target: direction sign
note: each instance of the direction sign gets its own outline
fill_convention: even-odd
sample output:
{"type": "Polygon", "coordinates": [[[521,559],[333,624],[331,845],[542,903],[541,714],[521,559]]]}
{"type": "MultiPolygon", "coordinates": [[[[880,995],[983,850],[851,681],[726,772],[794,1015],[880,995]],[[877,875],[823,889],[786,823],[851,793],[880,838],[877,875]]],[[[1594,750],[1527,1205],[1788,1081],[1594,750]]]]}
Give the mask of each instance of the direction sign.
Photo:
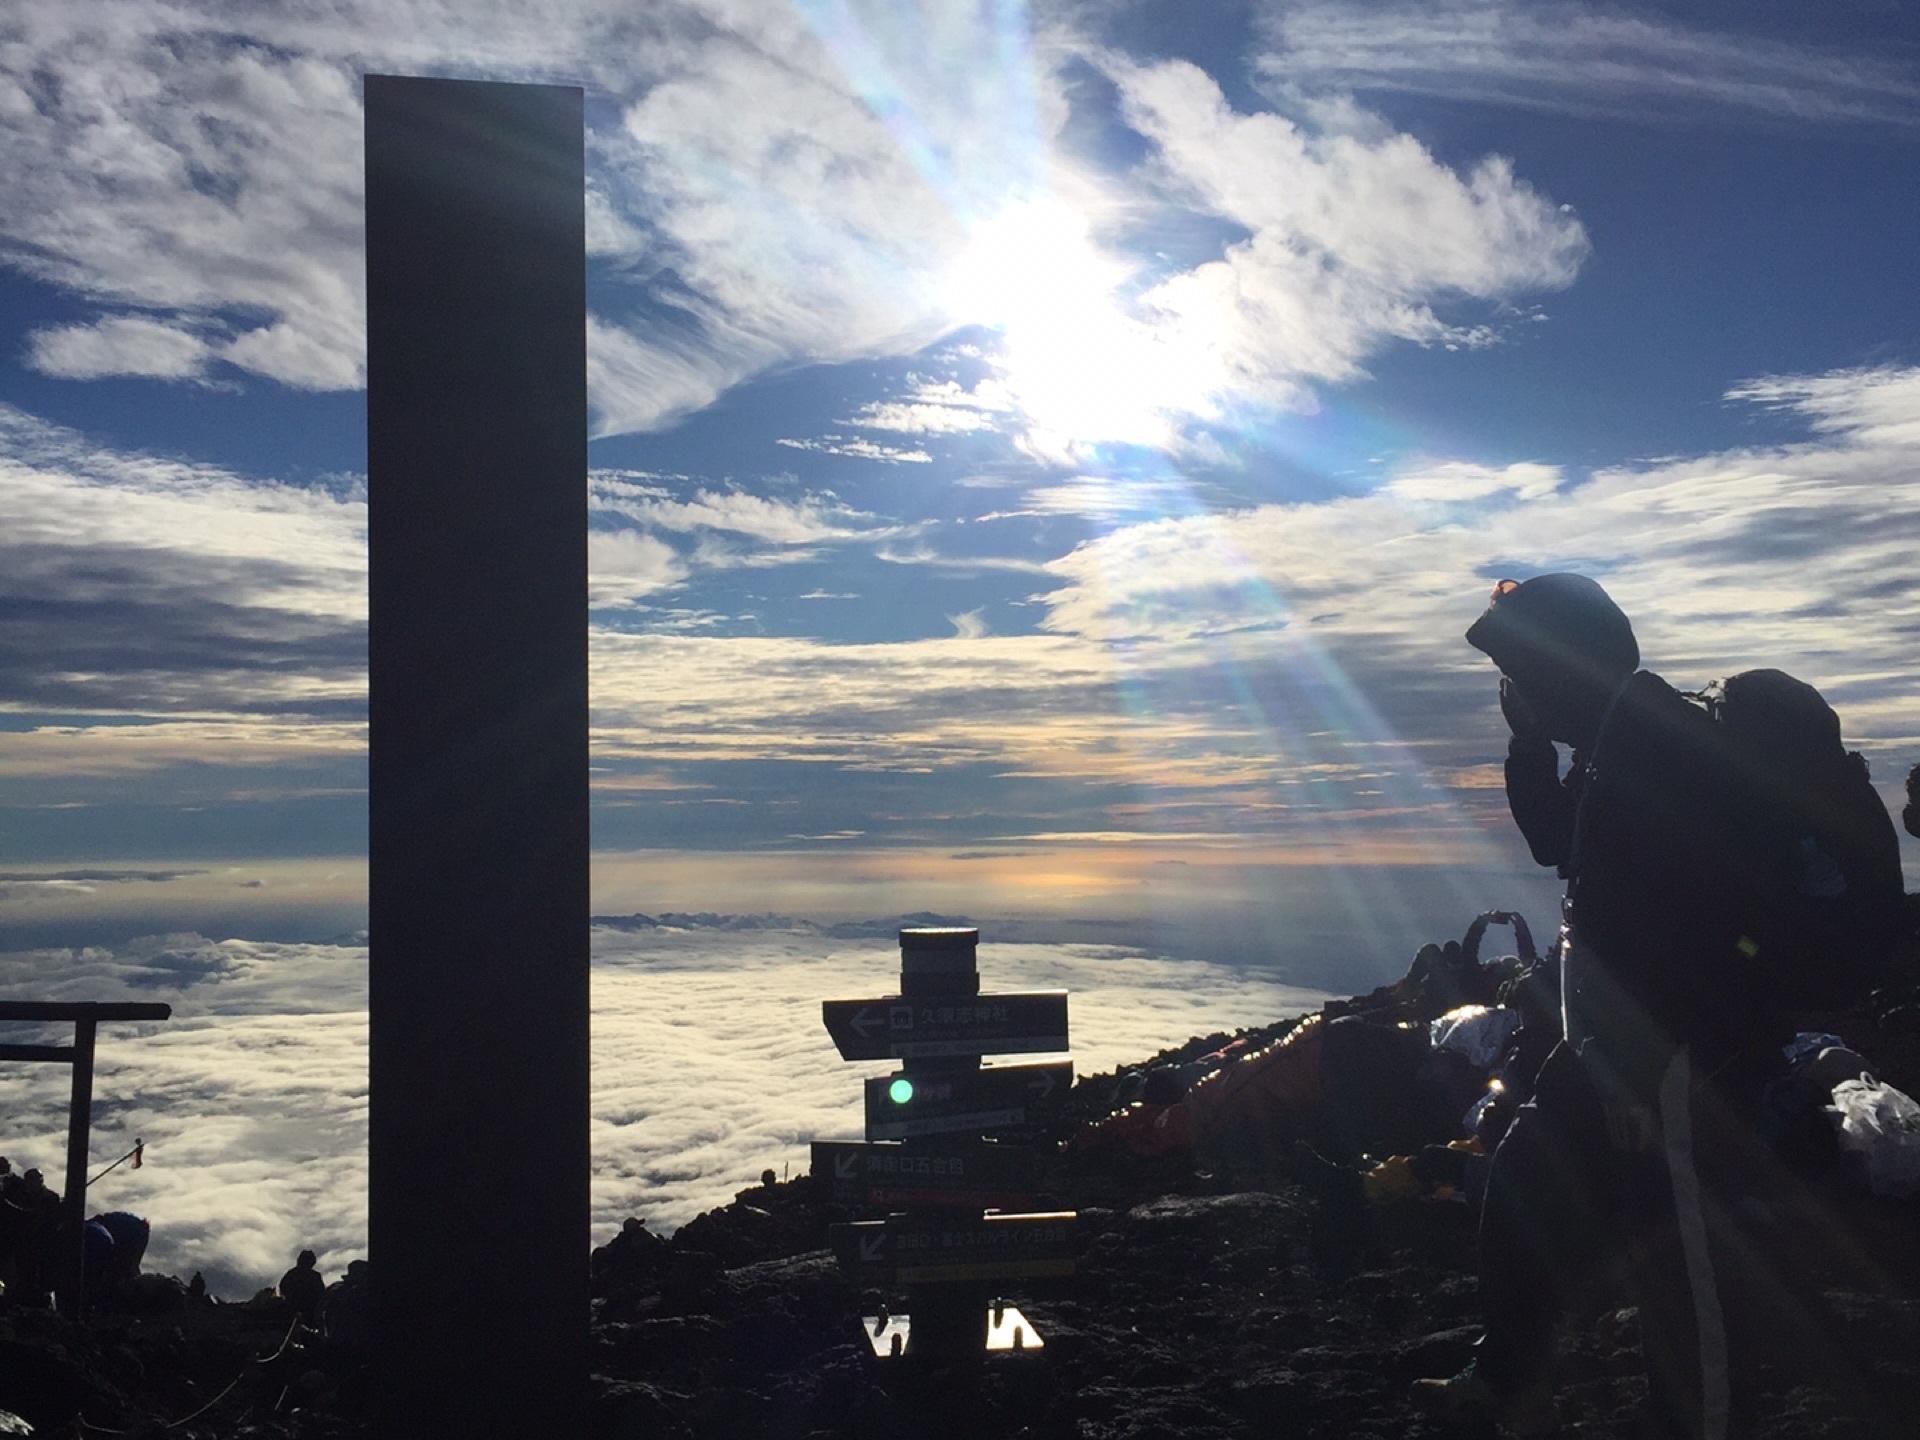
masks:
{"type": "Polygon", "coordinates": [[[823,1019],[840,1055],[848,1060],[937,1058],[991,1054],[1066,1051],[1067,1047],[1067,991],[1047,991],[917,996],[823,1002],[823,1019]]]}
{"type": "Polygon", "coordinates": [[[1017,1207],[1031,1202],[1037,1170],[1035,1152],[1026,1147],[951,1140],[903,1144],[865,1144],[858,1142],[812,1142],[812,1177],[828,1188],[834,1203],[847,1205],[908,1206],[980,1209],[1017,1207]]]}
{"type": "Polygon", "coordinates": [[[898,1075],[869,1078],[865,1083],[866,1136],[871,1140],[891,1140],[1026,1124],[1035,1111],[1064,1099],[1072,1084],[1072,1062],[1053,1062],[1035,1065],[998,1067],[933,1076],[898,1075]]]}
{"type": "Polygon", "coordinates": [[[989,1215],[981,1219],[910,1216],[829,1226],[829,1239],[843,1267],[855,1273],[863,1284],[920,1284],[955,1281],[982,1281],[1072,1274],[1074,1266],[1076,1212],[1043,1212],[1017,1215],[989,1215]]]}

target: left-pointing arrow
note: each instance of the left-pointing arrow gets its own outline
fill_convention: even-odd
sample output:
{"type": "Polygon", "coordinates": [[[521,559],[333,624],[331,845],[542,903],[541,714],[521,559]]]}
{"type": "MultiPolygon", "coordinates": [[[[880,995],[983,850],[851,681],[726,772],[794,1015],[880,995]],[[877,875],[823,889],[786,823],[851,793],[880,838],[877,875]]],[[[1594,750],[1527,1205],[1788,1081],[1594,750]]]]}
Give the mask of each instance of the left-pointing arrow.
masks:
{"type": "Polygon", "coordinates": [[[870,1038],[873,1030],[882,1026],[883,1020],[873,1017],[871,1007],[862,1007],[849,1022],[850,1027],[863,1039],[870,1038]]]}
{"type": "Polygon", "coordinates": [[[875,1263],[881,1261],[885,1245],[885,1234],[882,1232],[868,1235],[862,1235],[860,1239],[860,1258],[863,1263],[875,1263]]]}

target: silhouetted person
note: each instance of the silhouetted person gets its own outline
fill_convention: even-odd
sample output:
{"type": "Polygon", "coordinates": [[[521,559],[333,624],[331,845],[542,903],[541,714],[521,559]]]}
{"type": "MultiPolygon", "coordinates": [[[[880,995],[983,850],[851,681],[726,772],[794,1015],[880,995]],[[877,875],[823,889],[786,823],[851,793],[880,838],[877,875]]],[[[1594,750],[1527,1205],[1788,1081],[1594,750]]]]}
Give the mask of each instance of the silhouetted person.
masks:
{"type": "Polygon", "coordinates": [[[150,1237],[150,1226],[144,1218],[122,1211],[99,1214],[87,1223],[90,1243],[96,1230],[106,1236],[108,1243],[99,1248],[97,1258],[94,1244],[88,1244],[86,1284],[89,1297],[121,1296],[138,1274],[150,1237]]]}
{"type": "Polygon", "coordinates": [[[298,1318],[316,1329],[327,1288],[323,1276],[316,1270],[317,1256],[311,1249],[299,1252],[295,1267],[286,1272],[279,1281],[278,1292],[289,1304],[298,1318]]]}
{"type": "Polygon", "coordinates": [[[368,1344],[370,1298],[368,1262],[362,1259],[351,1260],[342,1278],[326,1289],[323,1310],[326,1336],[331,1343],[350,1350],[358,1349],[368,1344]]]}
{"type": "Polygon", "coordinates": [[[6,1203],[15,1213],[7,1218],[18,1230],[12,1258],[14,1281],[8,1293],[29,1306],[47,1305],[59,1268],[60,1195],[47,1187],[41,1171],[30,1167],[7,1192],[6,1203]]]}
{"type": "Polygon", "coordinates": [[[1548,1057],[1495,1156],[1482,1213],[1480,1254],[1485,1333],[1473,1365],[1450,1381],[1423,1382],[1424,1399],[1442,1412],[1493,1418],[1518,1433],[1547,1433],[1555,1425],[1549,1375],[1560,1311],[1596,1288],[1609,1260],[1632,1246],[1654,1429],[1665,1436],[1738,1434],[1738,1383],[1748,1352],[1741,1305],[1726,1303],[1727,1262],[1739,1240],[1729,1201],[1743,1190],[1748,1155],[1739,1144],[1767,1081],[1785,1070],[1780,1048],[1792,1029],[1753,961],[1751,933],[1769,900],[1763,861],[1728,820],[1732,784],[1711,718],[1657,676],[1642,670],[1629,620],[1593,580],[1563,573],[1501,585],[1466,638],[1501,668],[1501,707],[1511,730],[1506,774],[1509,805],[1535,859],[1568,879],[1562,947],[1562,1042],[1548,1057]],[[1572,749],[1568,772],[1559,773],[1559,744],[1572,749]]]}
{"type": "Polygon", "coordinates": [[[1628,619],[1596,583],[1577,575],[1548,575],[1520,584],[1503,579],[1487,615],[1468,632],[1469,642],[1486,652],[1489,639],[1502,649],[1499,705],[1511,731],[1504,774],[1509,808],[1536,861],[1568,878],[1578,805],[1588,778],[1592,748],[1611,698],[1639,664],[1639,649],[1628,619]],[[1490,622],[1502,601],[1525,613],[1538,643],[1501,645],[1503,627],[1490,622]],[[1567,770],[1563,776],[1556,741],[1572,749],[1567,770]]]}
{"type": "Polygon", "coordinates": [[[1920,763],[1910,769],[1905,781],[1906,802],[1902,811],[1903,826],[1910,835],[1920,838],[1920,763]]]}

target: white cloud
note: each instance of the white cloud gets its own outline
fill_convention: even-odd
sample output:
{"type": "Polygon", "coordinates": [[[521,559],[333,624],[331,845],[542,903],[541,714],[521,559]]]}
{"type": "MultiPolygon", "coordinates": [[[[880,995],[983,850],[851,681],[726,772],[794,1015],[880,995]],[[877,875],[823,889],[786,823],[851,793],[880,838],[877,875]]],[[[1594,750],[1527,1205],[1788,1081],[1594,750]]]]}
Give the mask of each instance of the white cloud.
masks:
{"type": "Polygon", "coordinates": [[[648,326],[644,336],[590,314],[587,325],[587,380],[594,438],[657,428],[708,405],[734,381],[774,358],[770,348],[751,360],[738,354],[728,358],[712,354],[697,335],[680,333],[671,326],[648,326]]]}
{"type": "Polygon", "coordinates": [[[10,701],[57,709],[120,703],[207,710],[357,703],[364,693],[366,505],[356,496],[246,479],[221,468],[104,449],[71,432],[0,404],[0,593],[10,600],[0,661],[0,687],[10,701]]]}
{"type": "Polygon", "coordinates": [[[1823,432],[1817,441],[1612,468],[1571,483],[1547,466],[1430,465],[1363,497],[1145,522],[1087,541],[1052,567],[1067,583],[1044,596],[1054,632],[1129,644],[1165,663],[1274,663],[1344,667],[1344,683],[1389,709],[1416,684],[1422,707],[1397,705],[1402,735],[1468,752],[1454,722],[1485,688],[1483,662],[1458,641],[1493,576],[1574,568],[1597,576],[1634,619],[1645,663],[1688,685],[1753,666],[1778,665],[1828,689],[1855,739],[1886,749],[1916,742],[1912,717],[1920,703],[1910,657],[1920,618],[1920,372],[1882,369],[1752,382],[1732,395],[1796,407],[1823,432]],[[1182,647],[1208,647],[1182,662],[1182,647]]]}
{"type": "MultiPolygon", "coordinates": [[[[184,1276],[201,1269],[216,1292],[235,1299],[276,1281],[301,1247],[312,1246],[331,1275],[366,1250],[366,949],[356,946],[276,946],[178,936],[103,950],[0,954],[0,996],[35,999],[122,996],[173,1004],[171,1022],[105,1027],[99,1041],[93,1152],[96,1168],[144,1138],[147,1163],[102,1180],[98,1200],[145,1214],[154,1228],[146,1268],[184,1276]]],[[[763,1169],[803,1171],[810,1139],[859,1136],[862,1076],[889,1067],[842,1063],[820,1023],[820,1000],[885,993],[897,980],[898,950],[887,941],[838,942],[804,930],[595,931],[592,1236],[602,1242],[631,1214],[670,1230],[754,1183],[763,1169]]],[[[1321,994],[1227,968],[1103,946],[993,945],[989,935],[980,959],[986,989],[1069,988],[1075,1065],[1084,1074],[1142,1058],[1197,1033],[1266,1022],[1316,1006],[1321,994]]],[[[0,1077],[10,1160],[58,1179],[63,1167],[66,1075],[51,1066],[14,1066],[0,1077]]]]}
{"type": "Polygon", "coordinates": [[[965,640],[974,640],[979,639],[991,633],[980,608],[947,616],[948,622],[954,626],[954,637],[965,640]]]}
{"type": "Polygon", "coordinates": [[[592,478],[594,508],[654,529],[683,533],[718,531],[774,545],[797,545],[894,533],[891,528],[875,525],[872,513],[855,510],[829,495],[808,494],[793,500],[735,489],[712,490],[699,486],[688,500],[673,499],[667,487],[646,478],[631,478],[623,472],[599,471],[592,478]]]}
{"type": "MultiPolygon", "coordinates": [[[[1225,366],[1168,389],[1157,408],[1211,417],[1220,397],[1264,406],[1304,403],[1306,381],[1353,375],[1368,353],[1393,340],[1479,344],[1485,327],[1443,319],[1431,307],[1450,294],[1482,298],[1566,283],[1579,259],[1580,231],[1493,160],[1455,177],[1406,136],[1303,132],[1276,116],[1232,116],[1211,81],[1185,66],[1113,67],[1133,122],[1156,147],[1160,169],[1097,175],[1059,149],[1070,89],[1061,68],[1089,51],[1065,29],[1036,35],[1011,62],[992,16],[948,7],[871,7],[828,24],[805,12],[708,0],[636,8],[602,0],[465,7],[457,17],[431,0],[240,13],[209,3],[143,8],[77,0],[27,10],[0,61],[0,260],[107,308],[99,321],[44,331],[32,352],[50,373],[219,377],[222,364],[303,389],[355,388],[364,376],[360,71],[582,80],[621,117],[590,137],[589,245],[625,282],[598,291],[587,343],[595,434],[656,428],[707,404],[735,382],[778,364],[916,351],[953,326],[995,317],[953,312],[953,266],[1009,215],[1058,212],[1084,235],[1069,251],[1125,277],[1137,261],[1097,250],[1128,220],[1188,205],[1253,230],[1247,241],[1153,289],[1134,321],[1113,320],[1171,380],[1218,341],[1225,366]]],[[[873,408],[854,423],[917,434],[984,428],[997,405],[978,391],[873,408]]],[[[1080,385],[1043,384],[1030,374],[1015,389],[1029,403],[1130,435],[1160,432],[1080,385]]]]}
{"type": "MultiPolygon", "coordinates": [[[[159,323],[200,336],[238,365],[308,389],[360,384],[363,345],[358,102],[351,67],[341,55],[279,54],[239,39],[218,17],[175,7],[135,9],[81,1],[66,7],[33,7],[16,14],[0,68],[15,103],[0,107],[0,187],[9,195],[0,227],[7,262],[90,299],[150,309],[159,323]],[[274,319],[222,347],[216,338],[246,313],[274,319]]],[[[57,332],[33,352],[55,374],[81,360],[97,375],[116,362],[134,374],[154,374],[155,341],[109,319],[97,342],[76,354],[73,332],[57,332]]],[[[184,365],[184,347],[176,340],[170,353],[184,365]]]]}
{"type": "Polygon", "coordinates": [[[653,536],[631,530],[593,531],[588,536],[589,591],[591,603],[597,606],[623,605],[641,596],[677,585],[686,578],[688,568],[671,546],[653,536]]]}
{"type": "Polygon", "coordinates": [[[905,399],[872,403],[862,407],[845,423],[863,428],[915,434],[954,434],[994,430],[1016,415],[1016,404],[1003,383],[984,378],[970,390],[955,380],[936,381],[916,376],[905,399]]]}
{"type": "Polygon", "coordinates": [[[1908,126],[1920,122],[1920,86],[1910,68],[1874,50],[1866,28],[1849,30],[1854,17],[1828,21],[1828,44],[1685,26],[1656,13],[1583,4],[1477,0],[1356,7],[1317,0],[1270,0],[1265,23],[1273,49],[1257,62],[1267,79],[1282,90],[1368,89],[1393,90],[1570,113],[1646,119],[1735,114],[1817,123],[1867,122],[1908,126]]]}
{"type": "Polygon", "coordinates": [[[1357,376],[1366,357],[1390,340],[1473,343],[1473,334],[1443,320],[1431,306],[1461,296],[1487,301],[1571,283],[1589,247],[1580,223],[1515,176],[1508,160],[1490,155],[1463,177],[1439,163],[1413,136],[1306,130],[1278,114],[1237,114],[1227,104],[1216,82],[1191,64],[1172,62],[1146,67],[1115,67],[1128,120],[1152,141],[1167,184],[1198,210],[1244,227],[1248,234],[1215,259],[1155,285],[1140,303],[1179,353],[1206,357],[1215,372],[1209,387],[1223,399],[1269,408],[1308,405],[1304,382],[1357,376]]]}
{"type": "Polygon", "coordinates": [[[1035,514],[1079,515],[1092,518],[1113,519],[1173,513],[1190,513],[1200,507],[1190,482],[1180,479],[1146,479],[1124,475],[1080,475],[1058,484],[1034,487],[1023,494],[1023,509],[981,516],[981,521],[1035,514]]]}
{"type": "Polygon", "coordinates": [[[851,439],[840,436],[828,436],[812,439],[780,438],[776,443],[786,447],[819,453],[866,459],[888,463],[931,463],[932,456],[923,450],[898,448],[863,439],[851,439]]]}
{"type": "Polygon", "coordinates": [[[1464,501],[1489,498],[1506,493],[1521,501],[1539,499],[1553,493],[1561,483],[1560,467],[1521,461],[1501,467],[1450,461],[1411,467],[1396,475],[1384,488],[1387,493],[1406,501],[1464,501]]]}
{"type": "Polygon", "coordinates": [[[133,375],[164,379],[190,379],[202,377],[215,352],[200,335],[134,315],[112,315],[89,325],[72,325],[42,329],[29,336],[28,364],[42,373],[68,379],[91,379],[112,375],[133,375]]]}
{"type": "Polygon", "coordinates": [[[1855,444],[1920,450],[1920,369],[1889,367],[1840,370],[1819,375],[1761,377],[1731,388],[1727,399],[1754,402],[1773,409],[1792,411],[1808,419],[1816,431],[1850,440],[1855,444]]]}
{"type": "Polygon", "coordinates": [[[316,334],[312,327],[284,321],[246,331],[220,350],[221,357],[239,368],[273,379],[292,388],[319,391],[357,389],[364,383],[364,363],[355,360],[348,346],[337,342],[346,337],[316,334]]]}

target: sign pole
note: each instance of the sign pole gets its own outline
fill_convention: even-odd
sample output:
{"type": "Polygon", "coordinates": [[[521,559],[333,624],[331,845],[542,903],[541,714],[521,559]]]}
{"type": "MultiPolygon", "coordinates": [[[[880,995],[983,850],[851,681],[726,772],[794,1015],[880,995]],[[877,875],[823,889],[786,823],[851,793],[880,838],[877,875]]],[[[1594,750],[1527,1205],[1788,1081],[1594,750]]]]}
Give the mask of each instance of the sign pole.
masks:
{"type": "MultiPolygon", "coordinates": [[[[907,1287],[911,1325],[906,1351],[915,1358],[952,1363],[984,1357],[987,1335],[986,1291],[981,1283],[914,1284],[907,1287]]],[[[902,999],[944,1001],[978,997],[977,928],[902,929],[900,985],[902,999]]],[[[981,1069],[980,1054],[903,1060],[900,1074],[912,1085],[927,1085],[981,1069]]],[[[978,1208],[965,1212],[977,1220],[984,1213],[978,1208]]]]}
{"type": "Polygon", "coordinates": [[[583,91],[575,88],[368,75],[365,80],[368,338],[370,967],[369,1226],[376,1428],[388,1440],[585,1436],[589,1402],[589,838],[586,555],[587,531],[583,91]]]}

